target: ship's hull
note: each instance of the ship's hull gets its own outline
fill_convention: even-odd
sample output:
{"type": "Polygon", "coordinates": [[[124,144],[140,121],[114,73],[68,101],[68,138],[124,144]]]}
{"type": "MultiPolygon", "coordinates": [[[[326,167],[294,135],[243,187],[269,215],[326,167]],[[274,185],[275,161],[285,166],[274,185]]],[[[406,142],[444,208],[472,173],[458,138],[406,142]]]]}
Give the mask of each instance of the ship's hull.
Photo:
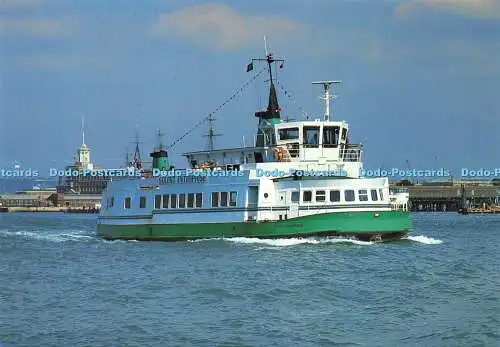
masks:
{"type": "Polygon", "coordinates": [[[108,219],[99,223],[97,228],[99,236],[108,240],[135,240],[180,241],[210,238],[248,237],[257,238],[284,238],[307,237],[353,237],[363,240],[385,240],[401,238],[411,231],[411,220],[409,212],[399,211],[382,211],[378,212],[365,211],[361,212],[340,212],[311,215],[287,220],[263,222],[213,223],[165,224],[147,224],[130,221],[130,224],[114,224],[112,220],[108,219]]]}

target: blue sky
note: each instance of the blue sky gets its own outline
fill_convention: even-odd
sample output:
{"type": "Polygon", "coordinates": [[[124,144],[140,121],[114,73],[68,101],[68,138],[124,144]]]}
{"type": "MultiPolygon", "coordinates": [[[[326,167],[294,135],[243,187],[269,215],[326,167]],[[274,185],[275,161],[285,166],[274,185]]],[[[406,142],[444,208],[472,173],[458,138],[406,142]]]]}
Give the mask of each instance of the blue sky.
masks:
{"type": "MultiPolygon", "coordinates": [[[[110,167],[121,165],[137,128],[142,141],[143,156],[147,156],[155,141],[155,133],[160,127],[169,144],[214,109],[253,75],[244,71],[250,58],[264,55],[264,34],[272,52],[287,59],[279,75],[280,84],[293,95],[293,104],[282,92],[278,95],[284,116],[301,119],[298,105],[319,118],[323,110],[319,89],[309,82],[320,79],[340,79],[345,82],[337,91],[339,96],[334,105],[334,117],[347,120],[351,126],[351,141],[365,144],[365,167],[407,167],[406,159],[413,168],[497,167],[500,139],[500,0],[421,0],[375,1],[296,0],[286,1],[222,1],[210,2],[170,0],[1,0],[0,5],[0,166],[9,166],[16,159],[24,166],[44,170],[69,164],[80,142],[81,116],[86,118],[86,138],[94,163],[110,167]]],[[[267,88],[264,78],[260,78],[238,98],[217,114],[217,147],[229,147],[241,144],[243,135],[249,141],[256,131],[257,121],[253,113],[265,106],[267,88]]],[[[169,151],[176,166],[184,165],[183,152],[205,148],[204,125],[169,151]]]]}

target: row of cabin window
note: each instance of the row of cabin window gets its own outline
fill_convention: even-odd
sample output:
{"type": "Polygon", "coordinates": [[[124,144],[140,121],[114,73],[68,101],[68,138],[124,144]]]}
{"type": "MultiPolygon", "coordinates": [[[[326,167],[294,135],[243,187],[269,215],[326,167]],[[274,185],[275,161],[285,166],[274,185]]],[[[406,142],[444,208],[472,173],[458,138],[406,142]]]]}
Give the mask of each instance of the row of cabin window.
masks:
{"type": "Polygon", "coordinates": [[[154,209],[167,208],[201,208],[203,200],[203,193],[189,193],[187,194],[171,194],[155,195],[154,200],[154,209]]]}
{"type": "MultiPolygon", "coordinates": [[[[201,208],[203,199],[202,193],[190,193],[186,194],[173,194],[155,195],[154,200],[154,209],[165,208],[201,208]]],[[[146,208],[147,201],[146,197],[142,196],[139,199],[139,208],[146,208]]],[[[131,197],[125,197],[124,202],[124,209],[131,209],[131,197]]],[[[114,201],[114,197],[111,197],[112,201],[114,201]]]]}
{"type": "Polygon", "coordinates": [[[212,192],[211,195],[211,206],[214,207],[233,207],[237,205],[237,193],[236,191],[232,191],[230,192],[212,192]]]}
{"type": "MultiPolygon", "coordinates": [[[[167,208],[201,208],[203,204],[203,193],[189,193],[187,194],[172,194],[154,195],[154,209],[167,208]]],[[[237,196],[236,190],[231,192],[212,192],[211,198],[212,200],[212,207],[229,207],[236,206],[237,196]]],[[[131,209],[131,197],[126,197],[124,201],[124,209],[131,209]]],[[[139,197],[139,208],[146,208],[146,197],[139,197]]],[[[111,197],[111,203],[109,207],[112,207],[114,203],[114,197],[111,197]]]]}
{"type": "MultiPolygon", "coordinates": [[[[373,189],[369,190],[365,189],[359,189],[358,192],[358,201],[362,202],[369,201],[369,196],[371,199],[371,201],[380,201],[384,200],[383,191],[382,189],[373,189]]],[[[341,202],[341,190],[329,190],[329,202],[341,202]]],[[[325,202],[327,198],[327,191],[323,190],[316,190],[315,193],[315,202],[325,202]]],[[[355,190],[344,190],[344,202],[351,202],[356,201],[355,190]]],[[[302,191],[302,202],[313,202],[313,191],[302,191]]],[[[292,202],[299,202],[299,192],[295,191],[296,192],[292,192],[291,199],[292,202]]]]}

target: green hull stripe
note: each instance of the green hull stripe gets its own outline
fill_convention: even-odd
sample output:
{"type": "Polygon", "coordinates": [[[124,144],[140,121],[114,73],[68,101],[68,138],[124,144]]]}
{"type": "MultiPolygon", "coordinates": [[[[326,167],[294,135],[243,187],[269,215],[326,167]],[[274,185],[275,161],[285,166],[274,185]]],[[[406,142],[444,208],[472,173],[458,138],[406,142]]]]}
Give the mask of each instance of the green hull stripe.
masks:
{"type": "Polygon", "coordinates": [[[210,223],[176,224],[148,224],[128,225],[98,224],[97,229],[100,236],[107,239],[165,240],[163,241],[171,241],[204,238],[238,237],[258,237],[265,238],[309,236],[322,235],[355,236],[362,239],[369,238],[375,235],[400,237],[411,230],[411,218],[409,212],[393,211],[386,211],[382,212],[340,212],[320,214],[279,221],[266,222],[210,223]]]}

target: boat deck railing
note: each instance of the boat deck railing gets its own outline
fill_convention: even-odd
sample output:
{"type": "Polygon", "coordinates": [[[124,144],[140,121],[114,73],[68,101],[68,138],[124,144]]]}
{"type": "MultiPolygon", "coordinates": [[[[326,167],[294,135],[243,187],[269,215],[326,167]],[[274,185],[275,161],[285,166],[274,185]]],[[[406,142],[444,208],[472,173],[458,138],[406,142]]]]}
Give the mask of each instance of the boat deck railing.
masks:
{"type": "Polygon", "coordinates": [[[361,161],[362,151],[362,145],[360,144],[348,144],[350,145],[346,145],[346,148],[340,149],[340,159],[345,162],[359,162],[361,161]]]}
{"type": "Polygon", "coordinates": [[[408,202],[402,203],[396,201],[390,203],[392,212],[393,211],[408,211],[409,209],[408,202]]]}

